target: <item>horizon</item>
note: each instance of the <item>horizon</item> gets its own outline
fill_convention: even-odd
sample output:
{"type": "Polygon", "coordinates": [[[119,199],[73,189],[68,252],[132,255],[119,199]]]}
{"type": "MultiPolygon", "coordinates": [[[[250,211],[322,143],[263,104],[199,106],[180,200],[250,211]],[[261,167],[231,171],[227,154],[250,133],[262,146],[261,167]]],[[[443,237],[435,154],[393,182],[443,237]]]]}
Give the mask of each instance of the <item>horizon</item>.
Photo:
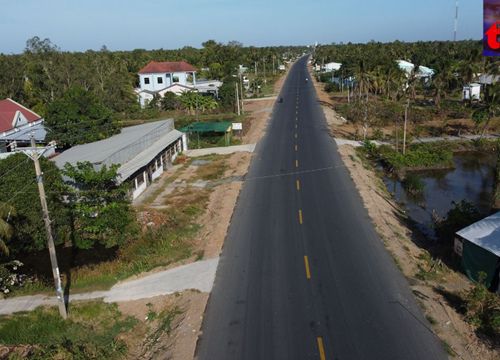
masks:
{"type": "MultiPolygon", "coordinates": [[[[246,46],[264,47],[275,46],[304,46],[318,43],[325,44],[382,42],[452,41],[455,0],[449,0],[437,4],[431,0],[421,0],[417,6],[410,0],[388,0],[379,5],[367,0],[360,0],[355,4],[336,3],[331,1],[319,0],[305,4],[296,0],[287,1],[279,0],[270,3],[260,0],[254,1],[250,4],[242,1],[212,0],[175,0],[169,4],[163,1],[155,0],[140,4],[129,1],[111,0],[103,4],[95,0],[90,0],[83,4],[70,3],[64,0],[48,0],[48,4],[41,4],[35,0],[27,0],[19,3],[9,2],[3,5],[5,21],[0,24],[0,31],[8,34],[16,27],[16,32],[5,38],[0,45],[0,53],[7,55],[23,53],[27,39],[37,36],[43,39],[47,38],[63,52],[97,51],[105,45],[109,51],[156,50],[173,50],[185,47],[202,48],[202,42],[212,39],[223,44],[235,40],[246,46]],[[427,12],[430,7],[435,10],[431,13],[427,12]],[[245,19],[241,21],[242,13],[245,19]]],[[[480,40],[482,36],[482,1],[474,0],[460,5],[457,40],[480,40]]]]}

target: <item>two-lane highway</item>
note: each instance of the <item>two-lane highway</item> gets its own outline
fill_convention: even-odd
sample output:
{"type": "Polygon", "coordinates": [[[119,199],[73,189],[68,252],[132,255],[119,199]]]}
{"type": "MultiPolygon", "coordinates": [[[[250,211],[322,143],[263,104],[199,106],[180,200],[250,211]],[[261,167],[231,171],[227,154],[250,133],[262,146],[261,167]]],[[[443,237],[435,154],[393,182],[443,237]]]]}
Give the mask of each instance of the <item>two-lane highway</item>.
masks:
{"type": "Polygon", "coordinates": [[[446,359],[444,351],[422,315],[404,278],[395,266],[374,229],[330,136],[311,81],[307,81],[306,56],[292,67],[281,92],[284,102],[276,104],[267,132],[258,147],[237,204],[222,253],[213,291],[209,302],[197,351],[198,358],[203,360],[316,359],[446,359]]]}

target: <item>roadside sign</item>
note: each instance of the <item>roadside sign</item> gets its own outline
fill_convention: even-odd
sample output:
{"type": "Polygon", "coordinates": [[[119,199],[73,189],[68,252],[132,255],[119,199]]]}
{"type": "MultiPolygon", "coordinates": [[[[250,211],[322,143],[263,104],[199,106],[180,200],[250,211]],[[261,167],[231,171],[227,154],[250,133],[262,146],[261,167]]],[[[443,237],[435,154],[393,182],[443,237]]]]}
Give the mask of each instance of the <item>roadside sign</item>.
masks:
{"type": "Polygon", "coordinates": [[[235,130],[242,130],[242,123],[232,123],[232,129],[235,130]]]}

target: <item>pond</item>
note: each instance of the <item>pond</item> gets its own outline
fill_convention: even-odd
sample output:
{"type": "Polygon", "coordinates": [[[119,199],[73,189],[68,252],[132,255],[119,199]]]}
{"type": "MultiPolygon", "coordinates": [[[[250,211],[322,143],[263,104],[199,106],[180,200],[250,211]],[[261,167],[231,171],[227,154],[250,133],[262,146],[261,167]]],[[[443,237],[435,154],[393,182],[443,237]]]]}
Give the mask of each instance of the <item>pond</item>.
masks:
{"type": "Polygon", "coordinates": [[[487,214],[490,210],[496,162],[496,155],[493,153],[471,152],[454,153],[454,169],[423,171],[413,172],[422,180],[424,187],[422,193],[416,196],[408,194],[400,181],[388,176],[384,176],[383,180],[389,192],[393,193],[397,202],[403,204],[408,216],[415,222],[418,229],[430,238],[435,238],[433,226],[433,214],[443,218],[452,207],[452,201],[459,202],[464,199],[476,206],[481,213],[487,214]]]}

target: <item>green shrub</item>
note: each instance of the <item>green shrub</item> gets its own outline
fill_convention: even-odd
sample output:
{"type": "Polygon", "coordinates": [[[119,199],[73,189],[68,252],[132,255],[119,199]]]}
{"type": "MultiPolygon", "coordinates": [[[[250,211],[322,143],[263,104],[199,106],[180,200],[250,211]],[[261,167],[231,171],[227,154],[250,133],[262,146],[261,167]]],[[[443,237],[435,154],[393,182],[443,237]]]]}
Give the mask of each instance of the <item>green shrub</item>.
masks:
{"type": "Polygon", "coordinates": [[[416,175],[417,174],[410,173],[409,175],[408,173],[402,183],[405,189],[409,194],[414,195],[418,195],[422,193],[424,189],[425,185],[423,181],[420,176],[416,175]]]}
{"type": "MultiPolygon", "coordinates": [[[[482,280],[464,294],[464,304],[466,313],[466,317],[468,321],[477,326],[480,331],[493,338],[498,340],[500,336],[500,299],[496,294],[489,292],[482,280]]],[[[480,279],[484,280],[486,275],[482,272],[480,275],[480,279]]]]}

